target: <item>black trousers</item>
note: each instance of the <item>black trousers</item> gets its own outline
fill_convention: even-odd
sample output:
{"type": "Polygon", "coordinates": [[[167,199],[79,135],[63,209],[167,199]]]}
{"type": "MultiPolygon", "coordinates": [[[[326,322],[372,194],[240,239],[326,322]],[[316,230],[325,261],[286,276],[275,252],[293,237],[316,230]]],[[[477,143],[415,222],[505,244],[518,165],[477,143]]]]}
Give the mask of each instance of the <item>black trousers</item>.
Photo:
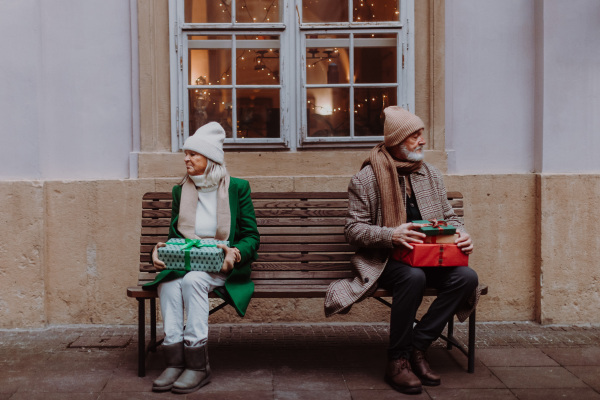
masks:
{"type": "Polygon", "coordinates": [[[448,321],[454,314],[463,301],[474,291],[478,284],[478,278],[476,272],[468,267],[438,267],[416,268],[391,259],[386,266],[378,281],[378,286],[392,292],[393,296],[392,303],[390,327],[390,340],[387,357],[391,360],[403,357],[408,358],[413,348],[424,351],[439,337],[448,321]],[[423,298],[425,287],[432,287],[437,289],[439,293],[420,322],[413,326],[415,317],[423,298]]]}

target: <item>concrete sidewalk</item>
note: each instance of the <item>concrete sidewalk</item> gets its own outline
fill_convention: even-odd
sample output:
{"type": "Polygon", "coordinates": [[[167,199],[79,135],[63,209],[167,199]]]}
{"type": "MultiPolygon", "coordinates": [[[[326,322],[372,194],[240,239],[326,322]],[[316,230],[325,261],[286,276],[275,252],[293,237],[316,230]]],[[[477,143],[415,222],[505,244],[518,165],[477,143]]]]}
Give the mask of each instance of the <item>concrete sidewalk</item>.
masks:
{"type": "MultiPolygon", "coordinates": [[[[396,393],[382,379],[386,360],[387,324],[263,324],[211,325],[209,337],[209,351],[213,373],[212,382],[197,392],[185,395],[151,393],[151,384],[164,367],[160,351],[149,356],[147,377],[137,378],[136,328],[132,326],[63,326],[37,330],[0,330],[0,400],[109,399],[301,399],[396,399],[401,398],[424,399],[600,399],[600,327],[544,327],[531,323],[479,323],[477,337],[477,360],[475,374],[466,373],[466,358],[456,350],[446,351],[438,341],[429,352],[430,363],[434,369],[442,374],[442,386],[427,388],[421,395],[409,396],[396,393]]],[[[466,338],[466,324],[456,324],[457,337],[464,342],[466,338]]]]}

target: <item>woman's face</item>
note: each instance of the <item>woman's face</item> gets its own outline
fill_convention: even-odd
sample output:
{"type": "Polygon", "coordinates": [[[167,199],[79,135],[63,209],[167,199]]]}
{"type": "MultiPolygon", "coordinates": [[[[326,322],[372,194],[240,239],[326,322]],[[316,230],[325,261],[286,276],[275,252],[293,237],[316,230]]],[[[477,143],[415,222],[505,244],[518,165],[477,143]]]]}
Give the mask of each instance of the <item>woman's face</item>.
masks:
{"type": "Polygon", "coordinates": [[[202,175],[207,167],[207,158],[200,154],[189,150],[185,150],[185,158],[184,158],[186,166],[187,172],[190,175],[202,175]]]}

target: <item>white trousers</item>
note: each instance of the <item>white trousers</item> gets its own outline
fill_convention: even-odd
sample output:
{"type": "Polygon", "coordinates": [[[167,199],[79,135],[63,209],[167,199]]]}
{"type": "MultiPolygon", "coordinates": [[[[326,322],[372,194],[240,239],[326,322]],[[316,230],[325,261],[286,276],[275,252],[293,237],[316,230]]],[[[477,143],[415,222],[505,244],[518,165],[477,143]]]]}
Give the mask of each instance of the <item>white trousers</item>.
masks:
{"type": "Polygon", "coordinates": [[[219,273],[210,273],[199,271],[190,271],[184,277],[159,284],[158,289],[165,336],[163,344],[168,345],[184,341],[186,346],[201,346],[207,341],[208,333],[208,318],[210,308],[208,294],[216,288],[225,285],[226,275],[219,273]]]}

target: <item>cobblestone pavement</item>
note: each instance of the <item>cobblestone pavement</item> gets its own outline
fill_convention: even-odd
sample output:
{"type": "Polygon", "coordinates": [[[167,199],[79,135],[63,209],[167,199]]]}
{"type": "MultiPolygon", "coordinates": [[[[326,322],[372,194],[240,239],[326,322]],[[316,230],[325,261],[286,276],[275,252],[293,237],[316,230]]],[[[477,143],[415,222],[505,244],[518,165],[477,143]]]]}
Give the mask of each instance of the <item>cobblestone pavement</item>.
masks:
{"type": "MultiPolygon", "coordinates": [[[[385,323],[367,324],[342,323],[324,324],[242,324],[212,324],[208,343],[213,373],[213,381],[196,393],[182,395],[151,393],[151,383],[164,367],[161,350],[148,356],[147,377],[137,378],[137,331],[135,326],[55,326],[38,330],[0,330],[0,400],[37,399],[144,399],[148,398],[207,399],[385,399],[409,397],[395,392],[383,382],[388,329],[385,323]]],[[[423,394],[410,397],[416,399],[600,399],[600,327],[582,326],[541,326],[534,323],[519,322],[515,323],[477,323],[477,360],[474,374],[465,373],[466,359],[460,352],[443,350],[441,342],[436,342],[428,352],[431,366],[442,374],[442,386],[425,388],[423,394]]],[[[466,324],[455,324],[455,334],[459,341],[466,342],[466,324]]]]}

